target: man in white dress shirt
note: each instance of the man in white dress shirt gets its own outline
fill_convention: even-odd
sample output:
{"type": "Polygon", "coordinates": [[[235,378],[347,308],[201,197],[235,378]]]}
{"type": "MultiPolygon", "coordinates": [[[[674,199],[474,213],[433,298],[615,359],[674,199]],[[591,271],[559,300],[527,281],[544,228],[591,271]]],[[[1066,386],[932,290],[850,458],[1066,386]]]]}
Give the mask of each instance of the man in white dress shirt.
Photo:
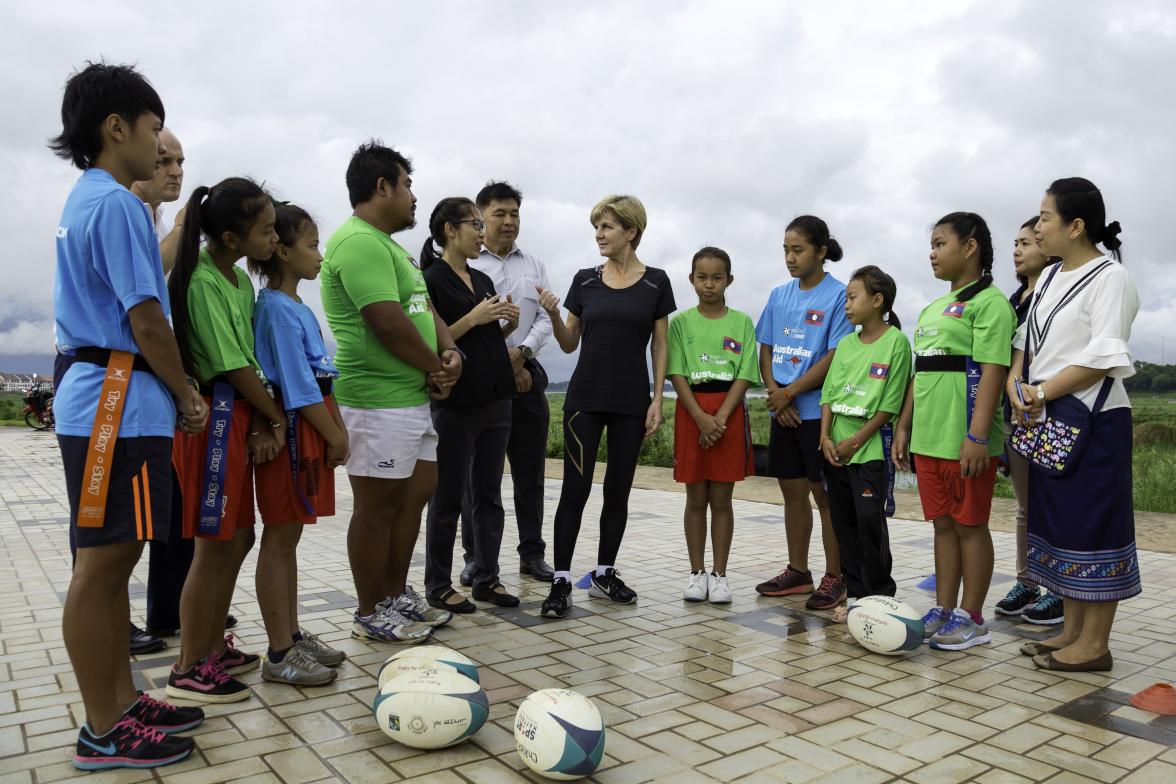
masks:
{"type": "Polygon", "coordinates": [[[182,227],[184,209],[177,213],[174,225],[168,222],[162,211],[162,204],[177,201],[180,196],[183,178],[184,153],[179,140],[169,128],[163,128],[160,133],[160,143],[165,149],[159,166],[153,179],[133,183],[131,190],[149,206],[160,246],[165,276],[173,267],[182,227]]]}
{"type": "MultiPolygon", "coordinates": [[[[545,543],[542,536],[545,460],[550,413],[545,393],[548,383],[547,375],[538,360],[538,355],[553,333],[550,318],[538,304],[536,286],[550,288],[546,270],[540,259],[519,248],[516,242],[520,228],[521,193],[508,183],[491,181],[477,194],[476,202],[485,224],[484,247],[479,258],[469,263],[490,277],[499,295],[504,298],[509,294],[520,311],[518,327],[507,337],[508,350],[514,369],[518,395],[513,402],[508,454],[514,491],[515,513],[519,535],[520,573],[549,583],[553,578],[553,569],[545,560],[545,543]]],[[[467,504],[462,517],[462,542],[467,564],[461,575],[461,583],[468,586],[472,571],[472,538],[467,504]]]]}

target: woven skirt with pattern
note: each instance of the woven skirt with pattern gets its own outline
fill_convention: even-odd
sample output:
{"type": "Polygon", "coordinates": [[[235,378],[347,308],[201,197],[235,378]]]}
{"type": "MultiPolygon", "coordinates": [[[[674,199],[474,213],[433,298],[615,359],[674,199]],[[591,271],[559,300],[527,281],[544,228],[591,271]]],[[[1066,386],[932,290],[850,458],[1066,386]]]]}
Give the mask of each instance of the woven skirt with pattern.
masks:
{"type": "Polygon", "coordinates": [[[1132,491],[1132,416],[1129,407],[1100,412],[1092,421],[1087,446],[1074,470],[1065,477],[1050,476],[1031,464],[1029,481],[1028,554],[1030,579],[1066,598],[1089,602],[1119,601],[1138,595],[1142,591],[1135,539],[1132,491]]]}

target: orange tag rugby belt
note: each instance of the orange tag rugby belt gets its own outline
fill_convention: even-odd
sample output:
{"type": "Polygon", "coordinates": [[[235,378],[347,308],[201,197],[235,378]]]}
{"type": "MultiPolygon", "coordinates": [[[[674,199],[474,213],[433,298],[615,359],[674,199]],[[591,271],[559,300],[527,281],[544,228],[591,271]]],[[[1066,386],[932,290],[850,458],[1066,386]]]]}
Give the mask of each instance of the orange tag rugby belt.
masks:
{"type": "Polygon", "coordinates": [[[106,502],[114,459],[114,452],[136,354],[111,349],[95,415],[94,422],[88,445],[81,495],[78,508],[77,523],[79,527],[102,528],[105,522],[106,502]]]}

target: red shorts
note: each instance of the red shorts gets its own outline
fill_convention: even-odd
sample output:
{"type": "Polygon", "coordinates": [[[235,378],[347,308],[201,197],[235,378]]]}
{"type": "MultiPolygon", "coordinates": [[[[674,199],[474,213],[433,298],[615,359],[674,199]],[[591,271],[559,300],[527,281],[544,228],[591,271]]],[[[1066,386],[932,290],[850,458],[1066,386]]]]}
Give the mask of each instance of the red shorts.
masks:
{"type": "MultiPolygon", "coordinates": [[[[182,496],[183,538],[197,537],[221,541],[232,539],[238,529],[254,527],[255,522],[253,481],[253,467],[247,456],[246,445],[252,421],[253,408],[247,400],[239,399],[234,401],[228,440],[228,452],[220,531],[217,535],[197,533],[203,489],[208,429],[194,436],[177,432],[173,446],[172,458],[182,496]]],[[[206,396],[203,401],[211,408],[211,400],[206,396]]]]}
{"type": "MultiPolygon", "coordinates": [[[[689,484],[704,481],[735,482],[755,473],[750,438],[750,429],[745,405],[742,401],[729,416],[725,433],[711,448],[703,449],[698,442],[700,432],[695,422],[679,399],[675,411],[674,456],[673,476],[676,481],[689,484]]],[[[726,397],[726,392],[695,392],[694,396],[700,407],[709,414],[717,413],[726,397]]]]}
{"type": "Polygon", "coordinates": [[[971,526],[986,524],[990,516],[998,457],[991,458],[987,469],[981,476],[963,479],[959,461],[914,454],[919,493],[925,519],[929,520],[949,516],[964,525],[971,526]]]}
{"type": "MultiPolygon", "coordinates": [[[[274,525],[294,522],[311,525],[319,517],[333,516],[335,512],[335,493],[334,470],[326,466],[326,439],[300,414],[297,418],[298,480],[302,492],[313,509],[313,513],[307,511],[295,487],[289,451],[284,448],[272,461],[255,466],[255,481],[258,509],[264,525],[274,525]]],[[[332,396],[327,396],[324,401],[330,410],[334,410],[335,404],[332,396]]]]}

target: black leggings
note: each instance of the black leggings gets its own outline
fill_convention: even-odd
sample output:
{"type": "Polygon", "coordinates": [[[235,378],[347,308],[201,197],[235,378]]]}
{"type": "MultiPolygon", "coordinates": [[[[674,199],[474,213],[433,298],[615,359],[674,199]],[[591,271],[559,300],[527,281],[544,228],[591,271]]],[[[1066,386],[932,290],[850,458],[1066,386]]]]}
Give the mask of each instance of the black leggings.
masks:
{"type": "Polygon", "coordinates": [[[604,482],[597,564],[615,565],[627,522],[627,505],[645,429],[645,418],[640,416],[565,410],[563,422],[564,436],[564,467],[561,494],[554,521],[554,568],[558,571],[570,571],[574,549],[581,525],[584,508],[590,495],[596,457],[601,438],[606,428],[608,432],[606,472],[604,482]]]}

